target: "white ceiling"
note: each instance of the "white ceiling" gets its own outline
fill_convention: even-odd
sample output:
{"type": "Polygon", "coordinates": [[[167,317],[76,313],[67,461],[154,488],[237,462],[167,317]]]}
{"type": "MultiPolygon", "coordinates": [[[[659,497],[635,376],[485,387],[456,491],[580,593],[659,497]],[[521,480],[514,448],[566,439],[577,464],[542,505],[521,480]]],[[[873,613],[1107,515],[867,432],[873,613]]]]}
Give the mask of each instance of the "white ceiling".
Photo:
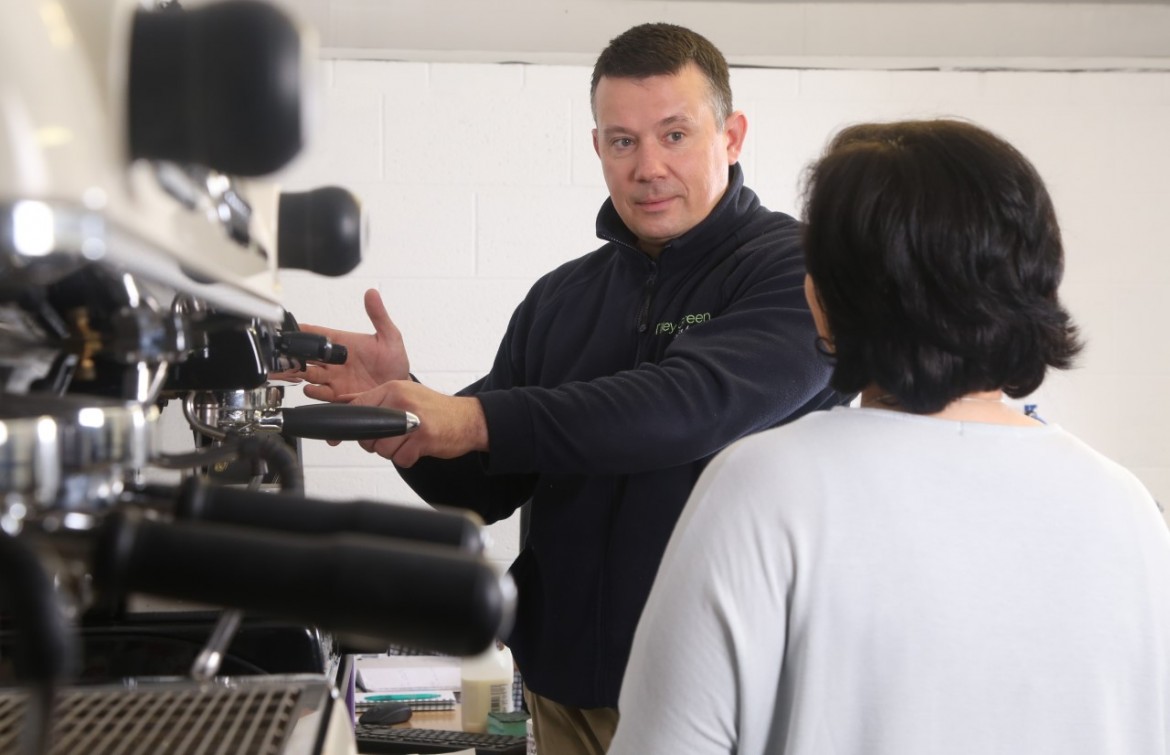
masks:
{"type": "Polygon", "coordinates": [[[1170,69],[1170,0],[1123,2],[1021,2],[1012,1],[960,2],[857,0],[850,2],[798,2],[790,0],[275,0],[317,30],[323,57],[380,58],[410,60],[589,64],[608,40],[631,25],[647,21],[667,21],[692,27],[719,45],[734,65],[837,67],[1151,68],[1170,69]]]}

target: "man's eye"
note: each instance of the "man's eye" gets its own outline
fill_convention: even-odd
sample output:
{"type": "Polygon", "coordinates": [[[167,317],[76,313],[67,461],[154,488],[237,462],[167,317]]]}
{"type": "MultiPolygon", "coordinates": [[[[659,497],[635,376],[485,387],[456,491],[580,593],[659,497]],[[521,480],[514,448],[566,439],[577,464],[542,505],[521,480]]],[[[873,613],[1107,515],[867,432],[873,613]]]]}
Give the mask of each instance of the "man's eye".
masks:
{"type": "Polygon", "coordinates": [[[667,139],[672,142],[679,142],[683,140],[685,136],[683,132],[677,131],[676,132],[672,132],[667,135],[667,139]]]}
{"type": "Polygon", "coordinates": [[[633,139],[623,137],[615,139],[612,143],[614,147],[623,149],[627,148],[633,144],[633,139]]]}

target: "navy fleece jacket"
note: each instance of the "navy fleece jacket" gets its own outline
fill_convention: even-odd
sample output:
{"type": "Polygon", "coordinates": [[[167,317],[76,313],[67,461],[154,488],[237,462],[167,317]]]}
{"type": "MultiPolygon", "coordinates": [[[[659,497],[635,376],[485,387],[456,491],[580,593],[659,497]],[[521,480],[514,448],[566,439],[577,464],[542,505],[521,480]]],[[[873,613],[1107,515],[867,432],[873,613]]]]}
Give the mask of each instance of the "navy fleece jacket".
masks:
{"type": "Polygon", "coordinates": [[[608,199],[599,212],[596,231],[605,245],[542,276],[515,311],[489,374],[460,393],[479,396],[486,416],[491,450],[451,460],[423,459],[400,474],[427,502],[471,508],[491,522],[507,517],[531,499],[530,529],[523,550],[511,570],[520,594],[516,622],[508,641],[526,683],[533,691],[563,704],[586,708],[615,706],[634,631],[671,531],[700,472],[715,452],[743,436],[841,401],[827,386],[830,366],[815,352],[815,330],[803,293],[804,270],[798,221],[763,207],[734,164],[727,193],[703,222],[665,247],[656,261],[643,253],[608,199]]]}

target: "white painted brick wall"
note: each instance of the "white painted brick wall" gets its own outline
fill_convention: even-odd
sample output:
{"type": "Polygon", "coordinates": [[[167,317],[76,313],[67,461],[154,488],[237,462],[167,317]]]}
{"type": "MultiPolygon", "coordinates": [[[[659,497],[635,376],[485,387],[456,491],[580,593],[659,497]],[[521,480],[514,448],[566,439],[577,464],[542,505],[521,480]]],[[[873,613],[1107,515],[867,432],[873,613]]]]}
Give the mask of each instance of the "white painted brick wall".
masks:
{"type": "MultiPolygon", "coordinates": [[[[590,140],[589,67],[335,61],[324,64],[323,127],[309,151],[281,178],[289,190],[341,184],[361,195],[371,218],[371,243],[361,267],[347,278],[325,279],[297,273],[283,275],[286,306],[302,321],[365,329],[360,292],[379,287],[406,338],[414,372],[431,385],[452,391],[486,371],[511,312],[533,280],[553,266],[596,247],[594,216],[605,189],[590,140]]],[[[1103,73],[733,70],[736,103],[749,117],[749,137],[743,160],[748,180],[771,208],[798,214],[798,176],[834,130],[853,121],[939,115],[965,116],[999,132],[1028,154],[1050,185],[1065,230],[1069,265],[1064,296],[1090,342],[1078,369],[1053,376],[1035,397],[1045,418],[1060,423],[1137,473],[1161,500],[1170,502],[1170,341],[1165,331],[1170,285],[1170,146],[1170,73],[1103,73]]],[[[416,500],[385,461],[356,449],[307,442],[304,455],[310,492],[328,497],[416,500]]],[[[515,520],[495,525],[492,557],[505,565],[518,551],[515,520]]]]}

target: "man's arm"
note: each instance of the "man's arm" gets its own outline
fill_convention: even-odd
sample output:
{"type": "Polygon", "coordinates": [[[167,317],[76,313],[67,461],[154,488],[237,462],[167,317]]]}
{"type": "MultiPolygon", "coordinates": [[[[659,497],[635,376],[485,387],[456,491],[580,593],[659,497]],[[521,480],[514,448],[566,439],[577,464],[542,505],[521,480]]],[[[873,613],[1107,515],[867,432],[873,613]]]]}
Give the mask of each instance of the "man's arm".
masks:
{"type": "Polygon", "coordinates": [[[504,473],[627,473],[679,465],[709,456],[736,439],[818,407],[833,396],[827,385],[831,369],[815,348],[815,328],[804,298],[802,266],[780,260],[761,265],[740,277],[729,305],[709,321],[693,327],[674,338],[661,361],[587,381],[570,382],[553,388],[527,387],[479,392],[490,434],[490,471],[504,473]]]}
{"type": "MultiPolygon", "coordinates": [[[[420,417],[420,428],[409,436],[366,443],[366,448],[394,460],[400,467],[412,467],[420,457],[455,458],[473,452],[488,452],[486,473],[629,473],[684,464],[711,455],[737,438],[796,416],[827,391],[828,366],[814,348],[816,331],[804,298],[802,269],[782,261],[745,275],[731,304],[716,317],[679,335],[669,346],[662,361],[591,380],[573,382],[550,388],[512,386],[508,380],[485,381],[473,396],[447,396],[407,381],[388,383],[351,398],[355,403],[405,409],[420,417]]],[[[507,338],[492,373],[506,371],[507,338]]]]}

